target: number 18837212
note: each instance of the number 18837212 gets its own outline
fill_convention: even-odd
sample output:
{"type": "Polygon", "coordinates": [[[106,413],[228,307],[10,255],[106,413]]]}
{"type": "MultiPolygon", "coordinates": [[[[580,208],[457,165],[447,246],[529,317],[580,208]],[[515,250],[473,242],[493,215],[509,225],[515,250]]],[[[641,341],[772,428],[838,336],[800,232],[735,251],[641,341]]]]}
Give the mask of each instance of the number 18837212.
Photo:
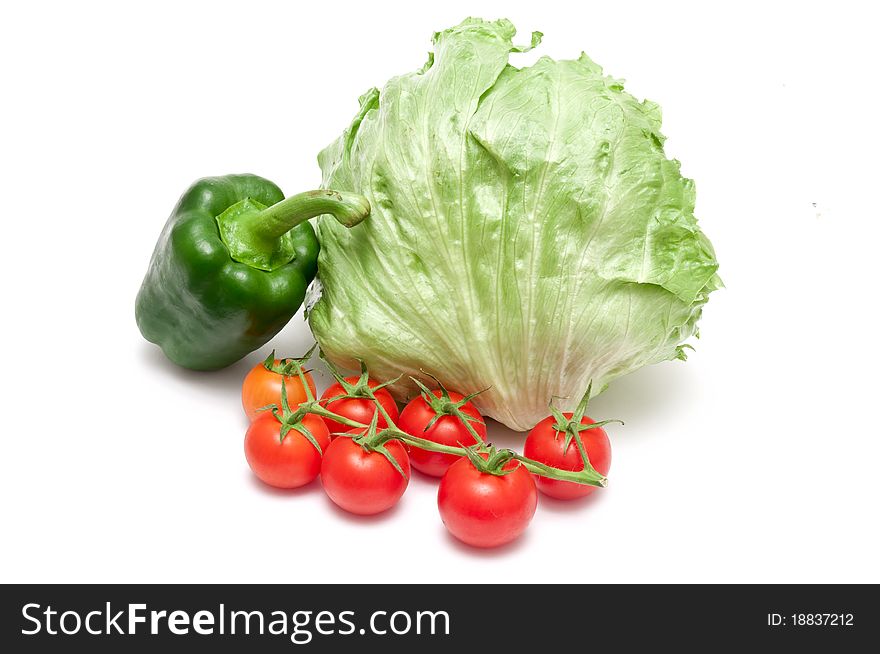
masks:
{"type": "Polygon", "coordinates": [[[850,613],[794,613],[790,614],[770,613],[767,616],[767,625],[774,627],[808,627],[812,626],[827,627],[849,627],[854,626],[854,614],[850,613]]]}

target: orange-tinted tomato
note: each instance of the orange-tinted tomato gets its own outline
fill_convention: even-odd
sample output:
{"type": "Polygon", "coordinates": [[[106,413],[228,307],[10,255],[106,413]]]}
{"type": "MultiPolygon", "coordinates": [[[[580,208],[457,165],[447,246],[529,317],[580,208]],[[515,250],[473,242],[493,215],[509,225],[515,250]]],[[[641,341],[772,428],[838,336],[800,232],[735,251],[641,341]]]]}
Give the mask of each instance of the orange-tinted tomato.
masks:
{"type": "MultiPolygon", "coordinates": [[[[242,405],[248,419],[252,421],[262,413],[259,409],[271,404],[281,407],[281,384],[284,379],[288,397],[289,406],[294,409],[301,403],[308,399],[299,375],[283,375],[267,369],[263,361],[252,368],[245,378],[242,387],[242,405]]],[[[312,397],[316,397],[316,389],[314,381],[310,373],[305,372],[304,376],[311,391],[312,397]]],[[[276,359],[274,364],[278,365],[280,361],[276,359]]]]}

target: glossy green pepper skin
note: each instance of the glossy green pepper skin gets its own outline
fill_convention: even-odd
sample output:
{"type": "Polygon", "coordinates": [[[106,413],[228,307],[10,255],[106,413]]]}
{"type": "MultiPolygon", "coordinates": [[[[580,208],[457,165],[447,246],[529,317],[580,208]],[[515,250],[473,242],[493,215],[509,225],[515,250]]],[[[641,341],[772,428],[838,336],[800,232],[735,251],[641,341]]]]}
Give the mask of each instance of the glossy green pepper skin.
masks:
{"type": "Polygon", "coordinates": [[[145,339],[159,345],[169,359],[183,367],[198,370],[214,370],[226,367],[266,343],[283,328],[301,306],[307,287],[316,273],[319,244],[308,218],[330,212],[344,225],[352,227],[369,214],[369,203],[361,196],[329,190],[312,191],[288,198],[270,181],[252,174],[204,178],[194,183],[180,199],[160,235],[136,301],[136,321],[145,339]]]}

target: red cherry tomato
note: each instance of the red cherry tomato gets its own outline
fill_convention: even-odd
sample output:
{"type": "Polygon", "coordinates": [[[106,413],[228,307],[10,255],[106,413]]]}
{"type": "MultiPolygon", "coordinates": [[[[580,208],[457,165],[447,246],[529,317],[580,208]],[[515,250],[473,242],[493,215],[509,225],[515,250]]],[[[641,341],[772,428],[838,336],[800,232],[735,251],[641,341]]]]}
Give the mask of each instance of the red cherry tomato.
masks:
{"type": "MultiPolygon", "coordinates": [[[[437,413],[421,394],[409,402],[400,414],[397,424],[401,430],[413,436],[450,446],[468,446],[478,443],[460,418],[453,415],[442,415],[426,430],[427,425],[436,417],[437,413]]],[[[431,452],[411,445],[410,456],[412,466],[422,473],[441,478],[451,465],[461,457],[450,454],[431,452]]],[[[485,442],[487,431],[482,416],[470,401],[458,407],[461,412],[478,420],[468,423],[485,442]]],[[[465,396],[449,390],[449,402],[459,403],[465,396]]],[[[438,399],[442,398],[442,391],[436,389],[431,393],[438,399]]]]}
{"type": "MultiPolygon", "coordinates": [[[[348,436],[334,439],[326,450],[321,467],[322,483],[327,494],[334,503],[344,510],[361,515],[372,515],[388,510],[397,503],[407,488],[410,474],[409,458],[403,445],[395,440],[385,443],[385,447],[403,471],[403,476],[381,452],[366,450],[348,436]]],[[[362,435],[365,430],[350,430],[351,434],[362,435]]]]}
{"type": "MultiPolygon", "coordinates": [[[[358,398],[342,397],[333,401],[334,397],[344,396],[346,392],[342,385],[337,382],[330,386],[321,396],[320,404],[332,412],[362,424],[368,425],[377,411],[375,404],[370,398],[358,398]]],[[[376,399],[394,422],[398,417],[398,408],[389,391],[385,387],[375,391],[376,399]]],[[[330,433],[342,433],[352,430],[350,426],[338,422],[330,418],[324,417],[323,419],[330,433]]],[[[387,422],[379,411],[377,424],[378,428],[387,427],[387,422]]],[[[357,384],[359,376],[352,376],[344,379],[351,384],[357,384]]],[[[369,380],[367,385],[372,389],[379,385],[379,381],[369,380]]]]}
{"type": "MultiPolygon", "coordinates": [[[[564,470],[579,471],[583,469],[583,461],[576,443],[573,438],[564,452],[566,434],[554,429],[555,419],[551,416],[538,423],[528,434],[524,448],[525,456],[541,463],[564,470]]],[[[600,427],[579,432],[579,437],[592,466],[603,475],[608,475],[611,463],[611,444],[606,432],[600,427]]],[[[597,487],[552,479],[536,475],[536,483],[539,490],[550,497],[567,500],[583,497],[592,493],[597,487]]],[[[584,415],[580,424],[592,424],[596,421],[584,415]]],[[[566,419],[572,419],[572,413],[564,413],[566,419]]]]}
{"type": "Polygon", "coordinates": [[[479,471],[469,459],[461,458],[450,467],[441,481],[438,494],[438,506],[442,520],[451,534],[468,545],[485,548],[500,546],[519,537],[527,527],[535,512],[537,504],[537,491],[531,475],[519,462],[511,461],[503,469],[513,471],[505,475],[495,475],[479,471]]]}
{"type": "MultiPolygon", "coordinates": [[[[291,429],[282,440],[280,436],[281,424],[270,412],[264,412],[251,423],[245,437],[244,448],[247,461],[255,475],[266,484],[280,488],[295,488],[307,484],[316,478],[320,471],[322,456],[310,441],[299,431],[291,429]]],[[[302,421],[325,453],[330,445],[329,431],[319,417],[309,414],[304,417],[302,421]]]]}

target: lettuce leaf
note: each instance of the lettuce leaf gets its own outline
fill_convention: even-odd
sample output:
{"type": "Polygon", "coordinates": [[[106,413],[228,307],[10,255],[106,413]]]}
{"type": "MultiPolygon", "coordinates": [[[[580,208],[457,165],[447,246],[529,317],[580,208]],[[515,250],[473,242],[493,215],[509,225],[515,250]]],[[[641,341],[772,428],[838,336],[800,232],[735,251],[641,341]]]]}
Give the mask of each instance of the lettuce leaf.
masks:
{"type": "MultiPolygon", "coordinates": [[[[515,27],[508,21],[469,20],[434,35],[434,51],[423,69],[391,79],[380,92],[373,88],[360,98],[360,111],[341,137],[318,155],[325,186],[365,194],[373,207],[371,218],[349,231],[325,216],[318,220],[320,298],[309,311],[310,326],[328,359],[349,368],[362,358],[379,381],[405,375],[392,389],[400,400],[416,390],[407,376],[435,375],[449,388],[465,394],[487,388],[475,401],[481,412],[519,430],[526,430],[546,415],[551,397],[573,405],[591,380],[598,391],[611,380],[648,364],[685,356],[680,345],[693,334],[709,293],[721,286],[713,249],[694,219],[694,182],[681,176],[678,162],[665,158],[659,106],[636,100],[585,55],[567,62],[543,58],[522,70],[508,64],[509,54],[529,49],[513,45],[515,27]]],[[[538,45],[541,35],[534,32],[531,46],[538,45]]]]}

